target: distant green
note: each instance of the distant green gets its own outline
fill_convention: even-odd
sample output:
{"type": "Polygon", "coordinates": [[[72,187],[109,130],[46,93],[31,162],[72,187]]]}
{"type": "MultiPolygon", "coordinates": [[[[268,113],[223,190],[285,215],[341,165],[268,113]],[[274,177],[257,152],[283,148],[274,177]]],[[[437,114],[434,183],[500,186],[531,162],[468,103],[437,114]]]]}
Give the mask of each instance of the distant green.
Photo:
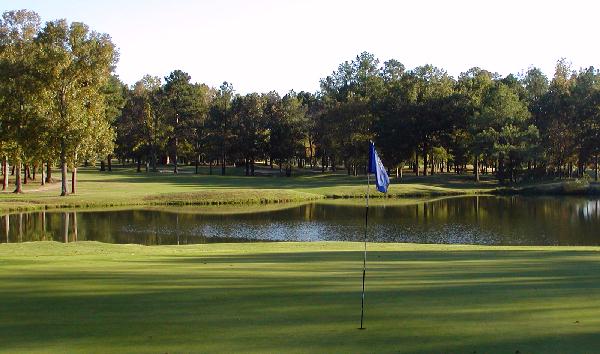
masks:
{"type": "MultiPolygon", "coordinates": [[[[59,182],[41,188],[38,181],[31,181],[24,186],[25,194],[18,195],[8,192],[0,192],[0,212],[5,211],[64,208],[88,208],[165,205],[185,206],[236,205],[250,205],[303,202],[324,199],[341,199],[364,198],[366,194],[366,176],[349,176],[343,173],[312,173],[307,170],[297,170],[295,176],[289,178],[277,176],[277,171],[264,168],[260,172],[274,172],[275,176],[264,175],[253,177],[241,176],[242,169],[228,168],[229,175],[208,175],[208,168],[202,167],[199,174],[193,174],[193,166],[181,167],[177,176],[167,169],[159,173],[137,173],[131,168],[113,168],[112,172],[101,172],[94,168],[80,168],[77,194],[59,198],[59,182]]],[[[472,175],[439,174],[425,177],[406,176],[402,179],[393,179],[388,194],[379,193],[372,187],[369,192],[372,198],[417,198],[497,193],[538,195],[549,194],[600,194],[600,185],[581,180],[563,181],[552,181],[506,187],[499,185],[498,181],[490,176],[482,176],[482,182],[475,183],[472,175]]]]}
{"type": "Polygon", "coordinates": [[[394,244],[369,244],[365,331],[357,330],[359,323],[362,245],[358,243],[294,243],[216,244],[188,246],[161,246],[113,245],[88,242],[70,244],[40,243],[0,244],[0,353],[57,352],[82,353],[98,352],[173,353],[177,352],[368,353],[593,353],[600,347],[600,247],[494,247],[394,244]]]}
{"type": "MultiPolygon", "coordinates": [[[[201,169],[202,174],[193,174],[191,167],[181,169],[180,174],[174,175],[170,170],[162,173],[136,173],[134,169],[121,169],[114,168],[114,172],[101,172],[96,169],[80,169],[77,194],[59,198],[58,183],[45,187],[41,190],[38,182],[32,181],[25,185],[25,194],[0,193],[0,210],[19,210],[49,208],[97,207],[147,205],[205,205],[228,204],[259,204],[297,202],[328,198],[349,198],[364,197],[366,193],[366,176],[353,177],[342,174],[314,174],[306,173],[289,178],[276,176],[249,177],[237,175],[208,175],[208,168],[201,169]]],[[[410,178],[394,183],[390,188],[389,197],[420,197],[489,192],[496,187],[494,179],[477,185],[467,176],[433,176],[425,179],[410,178]]],[[[371,188],[370,193],[374,198],[385,196],[371,188]]],[[[227,171],[235,174],[241,171],[232,168],[227,171]]]]}

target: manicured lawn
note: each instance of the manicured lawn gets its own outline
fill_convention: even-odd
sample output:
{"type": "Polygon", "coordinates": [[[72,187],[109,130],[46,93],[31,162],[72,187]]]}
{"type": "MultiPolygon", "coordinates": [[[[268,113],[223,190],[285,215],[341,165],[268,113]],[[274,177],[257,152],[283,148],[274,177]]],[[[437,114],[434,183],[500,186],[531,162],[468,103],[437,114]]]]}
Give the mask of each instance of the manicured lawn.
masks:
{"type": "Polygon", "coordinates": [[[366,307],[366,331],[357,330],[359,323],[362,245],[357,243],[272,243],[150,247],[93,243],[64,244],[41,242],[25,244],[0,244],[0,351],[8,353],[46,352],[145,352],[154,353],[177,352],[457,353],[591,353],[600,348],[600,248],[443,246],[400,244],[370,244],[366,307]]]}
{"type": "MultiPolygon", "coordinates": [[[[128,205],[156,205],[173,204],[178,205],[245,204],[295,202],[326,198],[341,198],[364,197],[366,190],[366,176],[348,176],[342,173],[334,174],[306,174],[290,178],[271,176],[250,177],[240,176],[240,169],[229,169],[230,176],[208,175],[204,168],[199,175],[193,174],[191,168],[187,166],[179,176],[168,172],[162,173],[136,173],[134,169],[115,168],[113,172],[100,172],[95,169],[80,169],[77,194],[59,198],[59,183],[46,186],[44,190],[39,190],[39,182],[31,182],[26,185],[25,194],[15,195],[9,192],[0,193],[0,211],[43,208],[119,206],[128,205]]],[[[479,184],[474,183],[471,176],[440,175],[425,177],[408,177],[400,181],[395,181],[388,192],[391,197],[419,197],[492,192],[497,186],[495,180],[487,180],[479,184]]],[[[375,197],[383,197],[371,187],[371,195],[375,197]]],[[[54,178],[60,177],[55,171],[54,178]]]]}

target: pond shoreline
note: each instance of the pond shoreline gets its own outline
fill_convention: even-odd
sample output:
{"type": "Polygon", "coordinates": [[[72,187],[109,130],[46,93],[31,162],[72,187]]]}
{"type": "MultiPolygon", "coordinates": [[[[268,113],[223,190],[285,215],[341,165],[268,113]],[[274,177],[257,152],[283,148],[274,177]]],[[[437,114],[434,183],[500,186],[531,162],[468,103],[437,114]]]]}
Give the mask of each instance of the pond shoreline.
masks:
{"type": "MultiPolygon", "coordinates": [[[[82,171],[80,182],[80,190],[78,194],[60,197],[55,194],[55,188],[47,187],[44,191],[26,190],[24,194],[15,195],[9,192],[0,192],[0,213],[43,210],[80,209],[125,207],[184,206],[210,207],[275,205],[323,200],[355,200],[364,199],[366,195],[365,180],[349,176],[331,175],[300,177],[285,179],[258,177],[216,176],[152,176],[142,176],[123,172],[110,175],[92,171],[82,171]]],[[[394,200],[437,197],[445,197],[479,195],[512,195],[543,196],[584,195],[595,196],[600,195],[600,184],[592,182],[574,180],[568,181],[550,181],[527,185],[501,186],[493,179],[485,178],[479,183],[475,183],[470,176],[458,176],[445,174],[417,178],[409,177],[391,184],[389,194],[380,194],[372,187],[368,196],[377,200],[394,200]]]]}
{"type": "MultiPolygon", "coordinates": [[[[63,197],[59,203],[55,202],[46,203],[34,201],[16,201],[4,200],[4,204],[0,206],[0,212],[4,213],[32,211],[74,209],[125,208],[135,208],[169,206],[206,207],[237,206],[253,206],[304,203],[320,201],[353,200],[360,200],[365,198],[366,194],[339,195],[341,194],[324,195],[301,193],[305,195],[288,195],[286,191],[274,197],[255,197],[260,194],[263,190],[231,191],[242,195],[238,197],[230,195],[225,198],[206,198],[203,192],[175,194],[168,196],[150,197],[140,201],[115,202],[109,201],[70,201],[69,196],[63,197]],[[252,193],[254,197],[248,197],[246,193],[252,193]]],[[[587,188],[574,190],[559,186],[551,188],[533,187],[503,187],[492,190],[476,191],[437,191],[390,194],[370,193],[369,198],[376,200],[399,200],[421,198],[475,196],[497,195],[503,196],[600,196],[600,188],[591,186],[587,188]]]]}

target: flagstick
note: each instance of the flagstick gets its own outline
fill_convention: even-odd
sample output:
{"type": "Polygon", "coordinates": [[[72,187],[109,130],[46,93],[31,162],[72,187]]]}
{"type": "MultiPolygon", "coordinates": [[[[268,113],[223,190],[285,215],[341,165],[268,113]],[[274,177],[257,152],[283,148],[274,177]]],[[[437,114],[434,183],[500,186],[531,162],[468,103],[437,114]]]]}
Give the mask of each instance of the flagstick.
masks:
{"type": "Polygon", "coordinates": [[[363,270],[362,283],[361,313],[360,330],[366,329],[363,327],[364,311],[365,287],[366,269],[367,247],[367,241],[368,221],[369,199],[370,174],[367,168],[367,187],[366,202],[365,221],[364,244],[363,270]]]}

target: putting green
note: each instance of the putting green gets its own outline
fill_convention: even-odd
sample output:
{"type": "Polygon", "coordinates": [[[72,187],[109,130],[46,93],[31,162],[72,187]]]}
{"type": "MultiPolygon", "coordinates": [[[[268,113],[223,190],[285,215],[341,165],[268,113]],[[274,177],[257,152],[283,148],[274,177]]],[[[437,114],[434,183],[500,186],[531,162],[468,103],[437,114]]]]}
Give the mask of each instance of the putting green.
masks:
{"type": "Polygon", "coordinates": [[[0,351],[8,353],[47,352],[215,352],[424,353],[594,353],[600,345],[600,247],[491,247],[394,244],[370,244],[366,305],[366,331],[359,331],[360,295],[362,256],[360,243],[273,243],[146,247],[134,245],[114,245],[86,242],[71,244],[41,242],[24,244],[0,244],[0,351]]]}

